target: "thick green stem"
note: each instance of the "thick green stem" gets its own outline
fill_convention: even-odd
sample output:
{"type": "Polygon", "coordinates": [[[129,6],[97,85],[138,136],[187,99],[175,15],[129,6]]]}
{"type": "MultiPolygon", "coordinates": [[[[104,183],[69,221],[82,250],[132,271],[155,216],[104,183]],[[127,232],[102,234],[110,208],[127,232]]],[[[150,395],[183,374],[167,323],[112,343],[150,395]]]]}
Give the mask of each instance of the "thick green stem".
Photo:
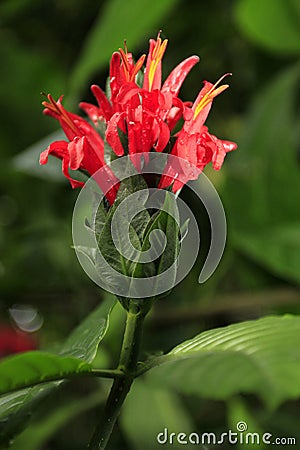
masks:
{"type": "Polygon", "coordinates": [[[144,321],[145,314],[133,304],[127,314],[127,318],[119,362],[118,369],[123,375],[114,380],[104,411],[102,419],[97,427],[89,445],[89,449],[94,450],[104,450],[108,442],[120,412],[121,408],[130,389],[135,377],[144,321]]]}

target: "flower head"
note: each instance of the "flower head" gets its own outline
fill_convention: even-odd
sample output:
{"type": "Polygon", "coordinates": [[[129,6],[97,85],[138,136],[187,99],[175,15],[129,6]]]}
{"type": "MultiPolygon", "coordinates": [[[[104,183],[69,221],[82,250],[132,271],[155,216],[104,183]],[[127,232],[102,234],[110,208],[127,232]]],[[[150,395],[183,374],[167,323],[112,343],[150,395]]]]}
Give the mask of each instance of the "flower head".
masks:
{"type": "Polygon", "coordinates": [[[34,339],[30,334],[15,330],[15,329],[7,325],[2,324],[0,327],[0,358],[13,354],[28,351],[37,349],[37,344],[34,339]]]}
{"type": "MultiPolygon", "coordinates": [[[[107,179],[103,180],[101,188],[111,187],[106,196],[111,204],[114,200],[118,189],[118,181],[110,169],[104,154],[104,148],[111,148],[111,152],[117,157],[154,151],[159,152],[167,152],[180,157],[197,167],[201,171],[211,161],[215,170],[219,170],[227,152],[236,149],[236,144],[230,141],[224,141],[209,133],[205,123],[214,98],[228,88],[227,84],[219,85],[227,73],[214,84],[206,81],[193,104],[181,100],[178,96],[181,86],[190,70],[200,59],[196,56],[191,56],[176,66],[162,85],[162,61],[168,41],[162,40],[159,34],[156,40],[151,38],[148,55],[143,54],[135,63],[132,54],[128,52],[127,46],[113,53],[110,64],[110,94],[106,95],[98,85],[92,85],[91,90],[96,100],[96,105],[84,102],[79,105],[89,117],[89,121],[67,111],[62,104],[62,97],[56,102],[49,93],[43,104],[45,108],[44,113],[53,117],[59,121],[68,140],[57,141],[51,144],[40,156],[40,164],[46,164],[50,154],[62,159],[62,172],[70,180],[72,187],[81,187],[84,183],[73,178],[68,170],[81,170],[91,175],[104,166],[107,179]],[[181,118],[183,121],[182,128],[172,137],[172,131],[181,118]],[[142,68],[146,60],[142,83],[142,68]],[[103,135],[103,124],[105,131],[103,135]]],[[[182,186],[183,182],[176,181],[174,171],[168,164],[158,185],[159,189],[171,186],[174,192],[182,186]]],[[[196,177],[194,171],[188,172],[186,170],[181,179],[185,182],[196,177]]]]}

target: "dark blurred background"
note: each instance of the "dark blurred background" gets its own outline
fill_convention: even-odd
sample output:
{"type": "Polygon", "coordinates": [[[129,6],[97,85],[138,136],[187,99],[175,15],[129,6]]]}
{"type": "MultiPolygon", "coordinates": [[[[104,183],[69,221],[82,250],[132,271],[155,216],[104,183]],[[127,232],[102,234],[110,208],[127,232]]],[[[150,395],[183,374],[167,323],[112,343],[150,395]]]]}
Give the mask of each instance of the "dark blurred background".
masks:
{"type": "MultiPolygon", "coordinates": [[[[78,100],[91,101],[90,84],[105,85],[111,53],[123,45],[124,38],[136,57],[147,51],[149,37],[156,37],[159,28],[169,41],[163,64],[164,76],[179,62],[192,54],[200,55],[201,60],[188,77],[181,91],[183,100],[194,100],[205,78],[214,83],[223,73],[231,72],[230,89],[215,100],[208,122],[211,132],[219,137],[236,141],[240,148],[228,156],[220,173],[207,168],[206,173],[217,189],[224,203],[228,224],[228,240],[224,256],[215,274],[203,286],[196,283],[208,246],[207,238],[197,265],[187,278],[166,298],[160,301],[148,321],[144,344],[145,352],[168,350],[181,341],[203,330],[265,315],[299,312],[300,254],[300,213],[299,209],[300,173],[299,81],[300,77],[300,3],[296,0],[163,0],[76,0],[2,0],[0,4],[0,103],[1,107],[0,138],[1,169],[0,176],[0,326],[18,327],[30,334],[37,347],[44,348],[62,340],[103,298],[104,294],[90,281],[82,270],[72,249],[71,222],[73,208],[78,194],[62,176],[59,161],[54,161],[46,167],[37,165],[39,154],[55,138],[48,135],[59,130],[56,122],[42,115],[41,92],[51,92],[55,98],[65,93],[65,106],[77,112],[78,100]]],[[[109,448],[137,450],[155,448],[153,435],[169,423],[176,429],[184,424],[198,431],[222,431],[243,416],[258,429],[300,438],[296,410],[299,418],[299,403],[289,401],[272,413],[266,411],[260,401],[251,396],[236,397],[225,403],[197,398],[182,397],[159,386],[137,385],[109,448]]],[[[57,449],[82,449],[89,436],[95,420],[95,382],[70,384],[46,405],[42,415],[14,446],[14,450],[57,449]],[[59,419],[53,408],[56,404],[63,408],[59,419]],[[41,437],[36,443],[31,438],[37,434],[41,437]]],[[[107,364],[113,365],[119,349],[123,316],[119,309],[113,313],[112,324],[118,331],[109,334],[104,345],[107,364]]],[[[201,230],[209,236],[209,225],[203,207],[186,191],[181,194],[198,217],[201,230]]]]}

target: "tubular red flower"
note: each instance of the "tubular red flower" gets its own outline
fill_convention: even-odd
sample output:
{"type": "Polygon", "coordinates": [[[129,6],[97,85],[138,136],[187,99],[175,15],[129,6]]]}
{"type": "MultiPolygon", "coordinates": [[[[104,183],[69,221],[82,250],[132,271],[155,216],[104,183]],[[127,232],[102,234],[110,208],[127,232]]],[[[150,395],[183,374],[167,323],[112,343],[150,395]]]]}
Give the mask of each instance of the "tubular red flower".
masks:
{"type": "MultiPolygon", "coordinates": [[[[46,164],[48,160],[48,156],[52,154],[62,160],[62,172],[70,181],[72,188],[81,187],[85,184],[71,177],[69,173],[69,169],[74,170],[82,170],[92,175],[98,170],[105,165],[104,158],[104,144],[103,140],[93,127],[86,121],[79,116],[66,111],[61,102],[62,96],[56,103],[50,94],[48,96],[49,102],[42,102],[45,107],[44,113],[56,118],[60,123],[66,135],[70,140],[69,142],[63,141],[57,141],[49,145],[47,149],[40,155],[40,164],[46,164]]],[[[106,195],[110,203],[113,203],[117,192],[117,186],[112,186],[111,190],[106,195]]],[[[107,167],[107,170],[112,180],[116,180],[107,167]]]]}
{"type": "MultiPolygon", "coordinates": [[[[185,120],[181,130],[177,135],[177,139],[171,153],[180,157],[197,167],[199,171],[198,175],[190,172],[185,168],[185,174],[180,178],[186,181],[197,178],[207,164],[211,162],[215,170],[220,170],[227,152],[237,149],[237,144],[233,142],[219,139],[215,136],[209,133],[207,128],[204,124],[211,108],[213,99],[223,91],[228,88],[228,84],[217,87],[219,83],[227,74],[220,78],[218,82],[214,84],[204,80],[204,85],[191,108],[185,106],[183,112],[183,116],[185,120]]],[[[160,182],[159,187],[164,188],[172,184],[172,169],[167,167],[166,172],[160,182]]],[[[182,187],[183,183],[178,181],[173,178],[173,191],[175,192],[182,187]]]]}
{"type": "Polygon", "coordinates": [[[187,75],[199,60],[198,56],[191,56],[176,66],[162,84],[161,75],[162,60],[167,46],[167,40],[162,40],[159,34],[156,40],[150,38],[148,55],[143,55],[135,62],[125,43],[125,48],[113,53],[110,64],[110,94],[109,98],[97,85],[91,85],[91,90],[96,100],[96,105],[84,102],[79,105],[89,117],[91,124],[79,116],[66,111],[62,104],[62,97],[56,102],[51,95],[46,96],[48,101],[42,102],[45,107],[44,113],[53,117],[59,121],[69,141],[58,141],[51,144],[40,156],[40,164],[47,164],[49,154],[55,156],[62,160],[62,171],[73,187],[80,187],[84,184],[70,176],[69,170],[83,170],[92,176],[99,168],[106,167],[107,180],[103,180],[103,186],[107,187],[108,179],[114,186],[107,195],[111,204],[114,200],[118,189],[117,181],[104,159],[104,141],[119,158],[125,154],[133,155],[137,153],[154,151],[161,152],[169,152],[187,161],[186,167],[176,170],[168,165],[157,187],[165,188],[171,185],[174,192],[190,179],[196,178],[206,165],[211,162],[215,170],[220,170],[226,153],[235,149],[237,145],[233,142],[219,139],[208,131],[205,122],[215,97],[228,88],[227,84],[219,85],[227,74],[220,78],[214,85],[206,80],[194,103],[184,102],[178,97],[180,89],[187,75]],[[146,65],[142,86],[138,84],[138,74],[146,59],[146,65]],[[183,122],[182,127],[171,140],[171,133],[181,118],[183,122]],[[182,182],[177,181],[178,170],[183,172],[182,182]],[[198,170],[188,170],[192,163],[198,170]]]}
{"type": "Polygon", "coordinates": [[[24,332],[18,331],[7,325],[2,324],[0,327],[0,358],[7,356],[11,354],[19,353],[27,351],[34,350],[37,348],[37,343],[34,337],[29,334],[24,332]]]}

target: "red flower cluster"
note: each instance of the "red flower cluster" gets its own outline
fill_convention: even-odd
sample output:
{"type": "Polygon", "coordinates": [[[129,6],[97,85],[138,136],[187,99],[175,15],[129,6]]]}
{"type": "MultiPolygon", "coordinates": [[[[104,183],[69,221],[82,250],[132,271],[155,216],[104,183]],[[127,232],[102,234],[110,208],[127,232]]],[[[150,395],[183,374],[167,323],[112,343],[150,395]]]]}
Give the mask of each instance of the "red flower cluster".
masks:
{"type": "Polygon", "coordinates": [[[0,358],[13,354],[27,351],[32,350],[36,350],[37,346],[32,336],[26,333],[20,331],[16,331],[16,330],[6,325],[0,325],[0,358]]]}
{"type": "MultiPolygon", "coordinates": [[[[162,85],[161,66],[163,57],[167,44],[167,40],[162,41],[159,35],[156,41],[151,38],[148,56],[144,55],[135,63],[130,52],[121,49],[113,54],[110,65],[110,98],[95,84],[91,88],[98,106],[87,103],[80,103],[81,107],[89,117],[93,125],[79,116],[66,111],[62,104],[62,97],[56,102],[49,93],[48,100],[42,103],[45,107],[44,113],[58,119],[69,141],[55,141],[40,155],[40,164],[46,164],[50,153],[61,159],[63,173],[70,180],[72,187],[83,186],[82,182],[73,179],[69,173],[69,169],[75,170],[82,169],[92,176],[99,168],[106,167],[107,179],[103,181],[105,189],[117,181],[104,161],[104,141],[97,129],[102,122],[106,124],[105,139],[117,156],[153,151],[160,152],[169,150],[171,133],[178,121],[183,117],[183,125],[181,130],[175,134],[175,142],[169,153],[182,158],[201,170],[211,161],[215,170],[219,170],[227,152],[236,149],[237,145],[233,142],[221,140],[209,133],[208,129],[204,124],[212,104],[213,98],[228,88],[227,84],[217,87],[224,76],[214,85],[206,81],[194,103],[184,102],[177,97],[182,84],[190,70],[200,59],[196,56],[191,56],[179,64],[170,74],[162,85]],[[138,81],[145,59],[146,63],[143,80],[140,86],[138,81]],[[125,149],[120,138],[121,132],[127,136],[127,146],[125,149]]],[[[174,193],[182,186],[182,182],[175,181],[170,166],[161,179],[158,188],[165,188],[173,184],[174,193]]],[[[111,204],[114,200],[118,187],[116,183],[107,196],[111,204]]],[[[183,178],[187,181],[197,176],[187,172],[183,178]]]]}

